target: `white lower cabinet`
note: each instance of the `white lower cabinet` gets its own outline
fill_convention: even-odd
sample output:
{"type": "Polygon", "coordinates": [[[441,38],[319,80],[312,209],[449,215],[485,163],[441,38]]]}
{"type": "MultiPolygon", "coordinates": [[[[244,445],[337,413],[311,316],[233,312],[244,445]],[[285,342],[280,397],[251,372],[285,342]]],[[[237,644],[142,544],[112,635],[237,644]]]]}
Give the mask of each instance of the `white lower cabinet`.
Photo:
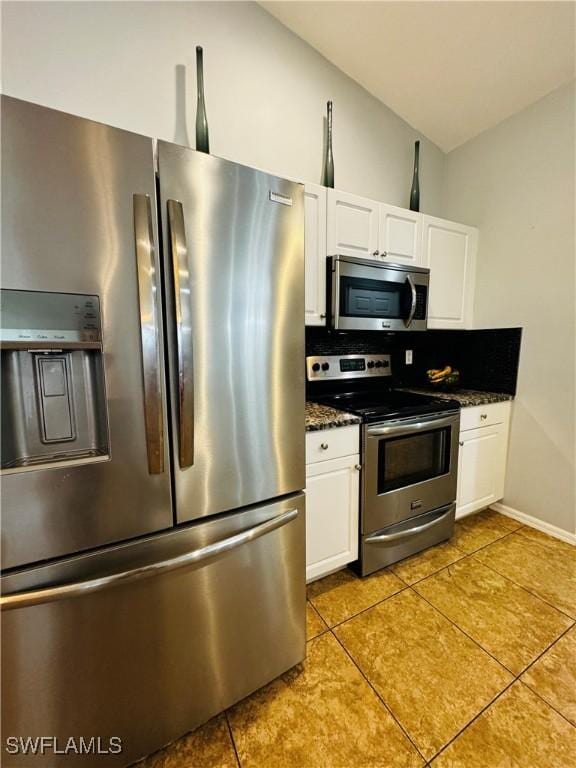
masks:
{"type": "Polygon", "coordinates": [[[457,501],[456,519],[462,517],[489,506],[503,497],[504,491],[509,425],[510,403],[499,404],[463,409],[462,414],[461,425],[466,426],[477,421],[476,415],[481,419],[484,426],[466,429],[461,428],[460,435],[457,501]]]}
{"type": "MultiPolygon", "coordinates": [[[[312,581],[341,568],[358,558],[359,487],[359,453],[306,464],[306,581],[312,581]]],[[[354,430],[358,436],[358,427],[344,427],[318,432],[308,433],[307,438],[317,441],[318,435],[338,433],[342,430],[354,430]]]]}

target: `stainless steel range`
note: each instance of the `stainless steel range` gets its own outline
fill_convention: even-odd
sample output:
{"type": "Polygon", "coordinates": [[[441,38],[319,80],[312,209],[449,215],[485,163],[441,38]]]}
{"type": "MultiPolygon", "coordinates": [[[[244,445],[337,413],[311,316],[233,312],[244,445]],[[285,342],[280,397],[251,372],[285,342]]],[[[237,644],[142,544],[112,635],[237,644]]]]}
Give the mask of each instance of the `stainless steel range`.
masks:
{"type": "Polygon", "coordinates": [[[362,418],[362,465],[359,558],[355,568],[364,576],[448,538],[452,535],[454,523],[458,459],[458,438],[460,415],[458,403],[397,390],[389,387],[392,373],[390,355],[359,355],[307,357],[308,398],[356,414],[362,418]]]}

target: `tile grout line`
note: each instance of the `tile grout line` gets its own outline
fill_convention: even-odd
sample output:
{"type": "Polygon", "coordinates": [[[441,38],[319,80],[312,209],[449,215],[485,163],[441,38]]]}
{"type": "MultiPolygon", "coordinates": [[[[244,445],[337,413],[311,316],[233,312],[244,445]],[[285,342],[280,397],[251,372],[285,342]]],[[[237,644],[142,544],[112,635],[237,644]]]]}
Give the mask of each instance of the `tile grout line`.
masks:
{"type": "Polygon", "coordinates": [[[574,623],[568,627],[551,643],[547,646],[545,650],[540,653],[518,676],[519,679],[523,675],[546,653],[561,639],[576,626],[576,623],[574,623]]]}
{"type": "Polygon", "coordinates": [[[513,678],[511,682],[492,699],[460,730],[437,752],[432,757],[429,762],[431,764],[455,741],[486,711],[495,704],[497,700],[517,682],[517,678],[513,678]]]}
{"type": "Polygon", "coordinates": [[[329,631],[343,650],[354,666],[359,672],[370,688],[374,693],[385,709],[390,715],[410,743],[424,762],[424,766],[427,765],[427,760],[402,724],[398,719],[390,707],[376,689],[343,643],[331,629],[329,631]]]}
{"type": "Polygon", "coordinates": [[[482,563],[491,570],[527,592],[532,595],[538,598],[547,605],[552,608],[553,608],[565,616],[572,621],[576,623],[576,618],[568,613],[563,609],[553,604],[539,594],[514,580],[508,576],[503,574],[491,565],[487,563],[482,563]]]}
{"type": "MultiPolygon", "coordinates": [[[[563,633],[550,644],[518,675],[513,674],[513,680],[501,691],[484,707],[449,741],[431,758],[430,764],[454,741],[460,736],[487,710],[494,705],[497,700],[510,688],[517,682],[523,685],[533,692],[536,693],[533,689],[521,680],[521,676],[558,642],[561,638],[571,630],[574,626],[574,624],[562,632],[563,633]]],[[[540,696],[539,697],[547,706],[566,720],[568,720],[550,704],[540,696]]]]}
{"type": "Polygon", "coordinates": [[[485,653],[492,659],[497,662],[500,667],[510,674],[516,679],[515,673],[511,670],[502,662],[493,655],[490,651],[485,648],[465,630],[461,627],[448,616],[446,615],[425,597],[415,590],[413,589],[413,593],[424,601],[431,608],[438,613],[456,629],[475,644],[479,649],[485,653]]]}
{"type": "MultiPolygon", "coordinates": [[[[459,626],[415,590],[412,585],[406,585],[406,589],[401,590],[385,598],[377,603],[332,627],[328,627],[327,631],[331,633],[379,699],[425,762],[424,768],[429,765],[454,741],[461,735],[488,709],[515,683],[519,682],[536,695],[551,709],[571,725],[570,721],[566,717],[521,679],[524,674],[567,633],[576,626],[574,620],[569,616],[573,623],[568,627],[556,638],[550,643],[518,674],[510,670],[506,666],[459,626]],[[374,607],[405,591],[409,588],[415,594],[422,599],[434,610],[444,617],[447,621],[468,638],[482,651],[495,661],[501,667],[512,676],[512,680],[492,699],[436,753],[427,761],[391,708],[374,687],[371,682],[333,630],[374,607]]],[[[429,576],[432,576],[448,568],[456,563],[452,563],[429,576]]],[[[471,557],[474,553],[470,553],[458,561],[471,557]]],[[[555,608],[543,600],[542,602],[550,607],[555,608]]],[[[512,581],[501,574],[497,574],[508,580],[512,581]]],[[[521,585],[516,584],[519,588],[524,589],[521,585]]]]}
{"type": "Polygon", "coordinates": [[[471,552],[466,552],[455,544],[451,545],[463,555],[459,559],[409,584],[389,567],[385,569],[404,584],[403,588],[332,626],[328,626],[321,613],[311,600],[309,601],[328,627],[313,639],[328,632],[332,634],[349,658],[423,760],[426,768],[454,741],[460,736],[517,681],[533,693],[547,706],[571,725],[568,719],[520,678],[567,633],[576,626],[576,620],[564,611],[502,573],[480,560],[478,562],[488,568],[553,609],[570,619],[573,623],[550,643],[518,675],[510,670],[489,651],[423,596],[414,589],[417,584],[448,569],[452,566],[474,556],[483,550],[515,534],[525,526],[521,526],[504,534],[471,552]],[[446,619],[452,625],[512,676],[512,680],[471,719],[465,726],[428,760],[423,755],[390,707],[374,687],[347,649],[334,632],[335,629],[405,591],[410,590],[446,619]]]}
{"type": "Polygon", "coordinates": [[[565,720],[572,728],[576,727],[563,713],[558,710],[545,699],[534,689],[529,685],[522,680],[523,679],[518,678],[517,681],[518,682],[532,693],[549,708],[553,710],[557,714],[565,720]]]}
{"type": "MultiPolygon", "coordinates": [[[[540,652],[521,672],[517,674],[502,661],[495,656],[491,651],[486,648],[455,621],[452,619],[426,597],[411,587],[414,593],[421,598],[455,627],[471,640],[482,650],[517,679],[523,674],[566,633],[575,626],[576,622],[570,617],[572,624],[565,629],[540,652]]],[[[539,598],[528,590],[524,590],[533,597],[539,598]]],[[[553,608],[555,607],[543,601],[546,606],[553,608]]],[[[499,573],[497,574],[506,580],[511,581],[499,573]]],[[[525,589],[519,585],[514,584],[520,589],[525,589]]],[[[567,615],[559,611],[563,617],[567,615]]]]}
{"type": "MultiPolygon", "coordinates": [[[[452,544],[450,539],[443,543],[449,544],[460,552],[463,556],[456,560],[422,577],[411,583],[409,583],[403,578],[391,570],[393,574],[409,587],[411,587],[437,574],[466,559],[475,555],[479,552],[506,538],[517,531],[509,531],[501,536],[471,552],[466,552],[455,544],[452,544]]],[[[419,553],[418,553],[412,557],[417,557],[419,553]]],[[[391,569],[392,565],[387,567],[391,569]]]]}
{"type": "Polygon", "coordinates": [[[228,714],[228,710],[225,710],[224,714],[230,738],[235,755],[238,768],[242,768],[242,765],[239,756],[234,737],[231,725],[228,714]]]}
{"type": "MultiPolygon", "coordinates": [[[[454,544],[451,545],[462,553],[462,557],[455,561],[411,583],[408,582],[392,570],[392,566],[388,566],[382,569],[394,576],[405,585],[405,587],[366,608],[335,624],[331,627],[324,618],[319,608],[315,606],[312,599],[307,596],[306,599],[312,606],[330,630],[337,627],[385,601],[398,594],[406,588],[411,588],[416,584],[449,568],[456,563],[473,556],[478,552],[506,538],[517,531],[517,528],[513,531],[509,531],[498,538],[469,553],[458,547],[454,544]]],[[[444,543],[450,543],[450,539],[448,541],[444,543]]],[[[348,571],[348,568],[343,569],[348,571]]]]}
{"type": "Polygon", "coordinates": [[[567,717],[553,705],[549,702],[532,687],[521,679],[526,673],[531,668],[566,635],[575,628],[576,623],[574,623],[569,627],[555,640],[526,667],[516,679],[523,685],[536,695],[549,707],[573,726],[575,727],[567,717]]]}
{"type": "Polygon", "coordinates": [[[494,705],[497,700],[510,688],[517,682],[527,688],[536,695],[551,709],[559,715],[571,725],[570,721],[560,712],[548,702],[540,696],[529,686],[521,680],[521,676],[532,666],[566,634],[574,627],[569,627],[554,641],[532,661],[530,665],[517,676],[492,700],[468,723],[448,742],[436,753],[430,761],[431,763],[453,742],[460,736],[487,710],[494,705]]]}
{"type": "MultiPolygon", "coordinates": [[[[364,613],[407,589],[411,589],[417,584],[439,573],[464,560],[473,556],[478,552],[494,543],[505,538],[515,531],[510,531],[499,538],[470,553],[466,553],[460,549],[458,550],[464,555],[457,560],[419,579],[411,584],[405,581],[402,577],[397,575],[389,566],[381,570],[385,570],[394,576],[404,585],[403,588],[387,596],[367,607],[338,622],[331,627],[328,623],[324,618],[319,608],[315,606],[311,599],[307,597],[307,600],[325,623],[329,631],[334,629],[364,613]]],[[[324,630],[322,634],[327,630],[324,630]]]]}
{"type": "MultiPolygon", "coordinates": [[[[333,631],[334,629],[364,613],[372,608],[405,591],[402,589],[328,629],[337,640],[346,653],[410,741],[428,765],[453,741],[457,738],[510,687],[516,682],[520,682],[531,690],[533,690],[519,679],[529,668],[567,633],[574,625],[569,626],[556,638],[524,669],[517,675],[506,666],[490,652],[435,606],[414,589],[415,585],[439,573],[464,560],[473,556],[478,552],[512,535],[519,529],[515,529],[469,553],[463,553],[463,557],[456,561],[411,584],[407,584],[403,579],[392,571],[388,571],[401,581],[416,595],[421,598],[434,610],[444,617],[448,622],[469,639],[483,652],[491,658],[512,677],[511,681],[484,707],[445,745],[427,761],[388,705],[376,690],[346,648],[333,631]]],[[[503,578],[511,582],[528,593],[540,599],[540,595],[536,595],[494,569],[490,569],[503,578]]],[[[566,718],[546,701],[542,699],[550,708],[566,720],[566,718]]],[[[554,609],[560,610],[543,599],[543,603],[554,609]]],[[[478,561],[481,565],[485,565],[482,561],[478,561]]],[[[573,617],[567,616],[569,618],[574,622],[573,617]]],[[[558,611],[564,615],[564,611],[558,611]]],[[[462,552],[457,546],[453,545],[462,552]]]]}
{"type": "MultiPolygon", "coordinates": [[[[402,582],[403,586],[400,589],[365,608],[347,618],[342,620],[331,626],[324,620],[328,628],[328,631],[335,629],[363,614],[375,607],[394,597],[409,588],[409,587],[402,582]]],[[[319,610],[318,613],[322,616],[319,610]]]]}

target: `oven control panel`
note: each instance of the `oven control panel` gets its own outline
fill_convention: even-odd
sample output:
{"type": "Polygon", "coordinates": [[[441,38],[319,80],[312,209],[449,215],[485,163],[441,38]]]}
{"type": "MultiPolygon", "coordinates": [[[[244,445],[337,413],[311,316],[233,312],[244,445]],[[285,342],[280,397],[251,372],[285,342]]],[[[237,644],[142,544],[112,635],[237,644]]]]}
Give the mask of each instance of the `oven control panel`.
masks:
{"type": "Polygon", "coordinates": [[[363,354],[353,354],[351,355],[313,356],[306,357],[307,381],[391,376],[391,355],[363,354]]]}

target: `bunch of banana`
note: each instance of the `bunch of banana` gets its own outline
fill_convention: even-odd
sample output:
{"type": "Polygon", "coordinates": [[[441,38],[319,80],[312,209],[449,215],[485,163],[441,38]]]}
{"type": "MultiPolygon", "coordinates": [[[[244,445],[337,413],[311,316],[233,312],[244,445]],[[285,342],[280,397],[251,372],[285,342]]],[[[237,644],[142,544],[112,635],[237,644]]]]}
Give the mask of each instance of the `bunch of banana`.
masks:
{"type": "Polygon", "coordinates": [[[459,371],[448,365],[441,369],[430,369],[426,372],[430,383],[434,385],[455,385],[459,383],[460,377],[459,371]]]}

